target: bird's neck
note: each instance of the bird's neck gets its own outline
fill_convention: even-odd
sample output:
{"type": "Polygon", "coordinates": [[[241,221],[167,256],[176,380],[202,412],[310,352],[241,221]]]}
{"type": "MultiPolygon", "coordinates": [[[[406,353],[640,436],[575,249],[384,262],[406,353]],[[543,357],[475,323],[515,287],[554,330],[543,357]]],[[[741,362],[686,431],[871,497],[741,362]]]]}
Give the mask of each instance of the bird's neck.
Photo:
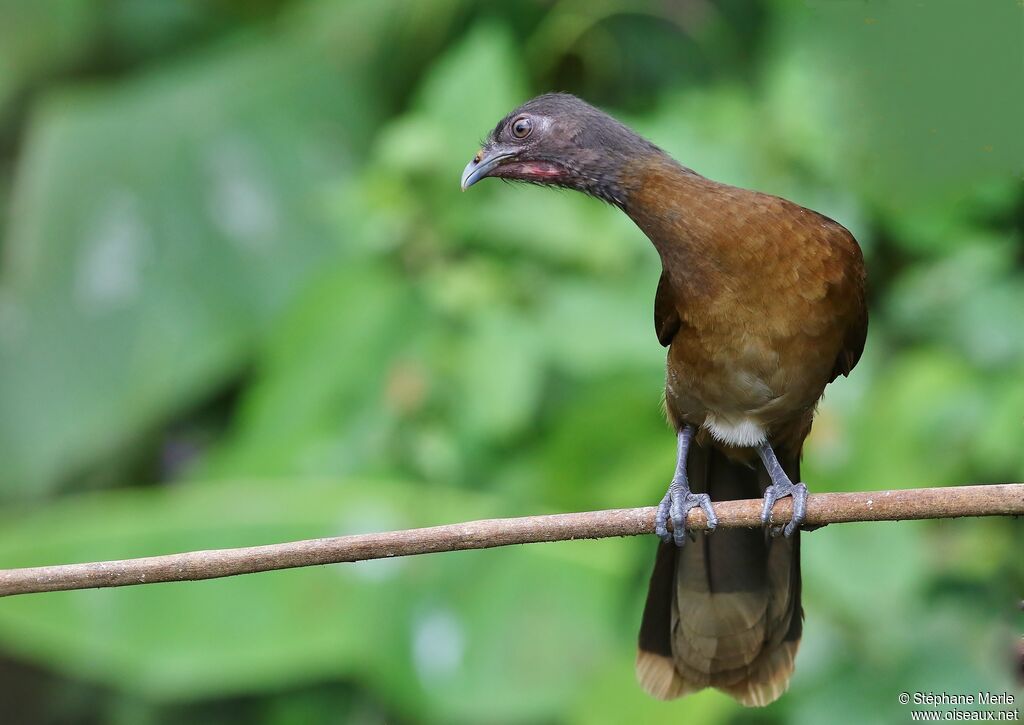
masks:
{"type": "Polygon", "coordinates": [[[677,292],[689,296],[705,293],[718,284],[721,277],[721,250],[715,248],[716,240],[708,221],[724,211],[722,193],[723,185],[706,178],[681,165],[666,154],[659,152],[631,163],[620,176],[625,200],[623,210],[653,243],[661,258],[663,266],[677,292]]]}

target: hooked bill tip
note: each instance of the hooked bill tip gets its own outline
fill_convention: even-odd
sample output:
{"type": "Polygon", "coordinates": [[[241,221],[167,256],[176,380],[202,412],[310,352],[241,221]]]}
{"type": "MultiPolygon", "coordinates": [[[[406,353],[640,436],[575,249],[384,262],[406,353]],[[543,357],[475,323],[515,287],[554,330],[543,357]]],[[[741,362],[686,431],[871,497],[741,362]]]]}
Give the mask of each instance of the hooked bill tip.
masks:
{"type": "Polygon", "coordinates": [[[495,169],[502,164],[514,154],[497,149],[487,153],[482,148],[471,160],[465,168],[461,178],[461,187],[463,191],[489,175],[495,169]]]}

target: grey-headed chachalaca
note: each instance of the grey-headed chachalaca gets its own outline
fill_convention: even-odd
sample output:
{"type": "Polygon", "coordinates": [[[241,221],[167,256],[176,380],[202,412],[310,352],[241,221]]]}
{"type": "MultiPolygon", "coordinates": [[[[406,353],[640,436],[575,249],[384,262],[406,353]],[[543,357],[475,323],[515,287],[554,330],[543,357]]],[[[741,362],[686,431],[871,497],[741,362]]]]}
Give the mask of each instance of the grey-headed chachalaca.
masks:
{"type": "Polygon", "coordinates": [[[861,251],[850,232],[834,220],[781,198],[713,181],[676,162],[669,155],[605,113],[569,94],[546,94],[524,104],[499,122],[461,176],[463,190],[488,176],[579,190],[622,209],[654,244],[663,264],[653,309],[658,340],[668,348],[665,399],[668,418],[677,432],[678,454],[675,474],[657,511],[656,530],[661,538],[641,626],[636,671],[642,687],[657,698],[670,699],[711,686],[726,692],[745,705],[764,705],[778,698],[788,686],[802,630],[798,529],[804,516],[807,491],[798,474],[801,449],[825,386],[858,363],[866,338],[865,275],[861,251]],[[713,529],[716,519],[710,502],[762,496],[764,531],[734,529],[698,535],[688,544],[684,521],[691,507],[703,508],[713,529]],[[779,538],[769,525],[774,501],[792,495],[794,515],[779,538]]]}

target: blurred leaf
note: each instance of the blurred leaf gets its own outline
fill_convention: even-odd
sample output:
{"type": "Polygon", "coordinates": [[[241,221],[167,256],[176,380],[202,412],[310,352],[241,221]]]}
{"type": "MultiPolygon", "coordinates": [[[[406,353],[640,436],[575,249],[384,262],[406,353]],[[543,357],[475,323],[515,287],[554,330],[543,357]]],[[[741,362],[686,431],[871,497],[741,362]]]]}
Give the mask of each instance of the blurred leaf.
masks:
{"type": "MultiPolygon", "coordinates": [[[[587,544],[567,543],[270,573],[218,581],[75,592],[6,599],[0,609],[0,636],[6,649],[85,679],[164,701],[253,692],[336,677],[356,677],[383,693],[395,707],[421,717],[430,712],[438,722],[550,719],[606,656],[612,632],[621,626],[611,607],[624,582],[620,581],[622,541],[589,545],[586,557],[573,553],[587,544]]],[[[94,494],[72,498],[44,510],[9,513],[0,529],[0,559],[6,567],[82,559],[119,558],[197,548],[215,548],[472,519],[501,513],[494,503],[451,489],[365,480],[361,481],[252,481],[94,494]]]]}
{"type": "Polygon", "coordinates": [[[543,428],[537,446],[505,464],[501,479],[505,487],[519,492],[524,499],[545,501],[558,509],[583,509],[651,505],[663,494],[671,475],[674,458],[674,437],[661,412],[659,402],[663,380],[662,375],[620,369],[615,375],[565,387],[558,391],[557,415],[543,428]]]}
{"type": "Polygon", "coordinates": [[[986,405],[984,415],[976,424],[976,435],[971,449],[972,467],[978,480],[1007,481],[1024,481],[1024,383],[1024,364],[1016,368],[1012,367],[1003,375],[986,380],[986,405]]]}
{"type": "Polygon", "coordinates": [[[772,41],[776,59],[800,78],[798,85],[784,84],[787,100],[776,106],[790,118],[807,113],[803,128],[816,127],[817,142],[808,147],[808,156],[820,158],[863,197],[897,218],[918,206],[941,214],[943,205],[958,204],[977,187],[1021,177],[1024,148],[1018,129],[1024,124],[1024,94],[1013,91],[1024,83],[1024,69],[1019,56],[1020,7],[1011,2],[983,3],[966,16],[959,1],[943,0],[922,5],[871,0],[856,3],[814,2],[809,6],[793,2],[780,4],[772,41]],[[973,48],[967,55],[949,51],[953,46],[973,48]]]}
{"type": "Polygon", "coordinates": [[[1012,273],[1014,256],[1019,250],[1020,239],[1011,243],[976,232],[972,236],[956,240],[962,247],[932,263],[923,263],[908,271],[891,289],[892,319],[907,335],[941,342],[978,365],[993,368],[1020,360],[1024,355],[1024,328],[1019,324],[1020,310],[1024,309],[1024,279],[1012,273]]]}
{"type": "Polygon", "coordinates": [[[443,159],[451,167],[453,188],[457,188],[462,168],[476,149],[470,144],[492,128],[495,122],[527,96],[525,74],[514,39],[502,24],[482,23],[473,27],[457,45],[435,63],[417,91],[414,107],[425,126],[407,145],[390,146],[386,135],[380,147],[385,159],[405,166],[406,152],[424,146],[435,151],[429,156],[433,160],[443,159]]]}
{"type": "Polygon", "coordinates": [[[51,97],[37,113],[21,163],[7,248],[0,328],[0,456],[6,461],[2,487],[9,494],[30,494],[51,487],[97,455],[111,451],[161,417],[203,395],[237,369],[262,324],[275,314],[334,247],[309,195],[318,181],[343,172],[358,157],[376,110],[353,82],[337,74],[319,53],[296,37],[255,39],[110,89],[82,91],[51,97]]]}
{"type": "Polygon", "coordinates": [[[989,532],[984,556],[999,559],[1014,554],[990,533],[1003,522],[962,520],[943,522],[904,522],[897,524],[853,524],[827,528],[804,537],[805,631],[790,696],[785,699],[791,722],[859,722],[868,710],[891,722],[904,718],[908,708],[897,701],[899,692],[930,692],[965,693],[1014,691],[1008,654],[1017,638],[1001,616],[994,621],[985,604],[985,595],[997,595],[1004,613],[1016,608],[1015,596],[995,578],[986,575],[981,589],[955,605],[927,594],[928,581],[936,576],[962,576],[971,561],[948,556],[978,523],[989,532]]]}
{"type": "Polygon", "coordinates": [[[282,319],[268,341],[263,363],[241,405],[237,428],[207,463],[192,475],[199,477],[294,473],[343,474],[362,470],[362,465],[375,457],[392,420],[402,409],[401,389],[389,397],[389,383],[394,382],[396,360],[412,342],[405,330],[420,328],[423,312],[399,277],[391,269],[352,257],[322,271],[282,319]]]}
{"type": "MultiPolygon", "coordinates": [[[[648,269],[636,274],[621,273],[591,280],[564,278],[548,285],[537,324],[542,331],[553,363],[559,371],[576,376],[595,376],[626,368],[641,368],[663,379],[665,350],[658,344],[653,322],[653,305],[659,269],[648,269]]],[[[655,398],[663,392],[663,383],[653,390],[655,398]]]]}
{"type": "Polygon", "coordinates": [[[735,716],[740,707],[726,695],[709,689],[682,699],[668,702],[656,700],[645,693],[637,683],[634,669],[635,643],[630,641],[615,651],[605,664],[605,671],[588,687],[581,690],[566,722],[580,725],[615,725],[623,723],[698,722],[703,725],[730,722],[730,716],[735,716]]]}
{"type": "Polygon", "coordinates": [[[958,358],[935,350],[924,348],[891,359],[863,397],[843,416],[823,415],[813,441],[826,456],[816,456],[808,470],[812,476],[825,472],[838,490],[854,490],[953,485],[963,481],[966,455],[974,444],[976,429],[986,414],[984,392],[978,385],[981,377],[958,358]]]}
{"type": "Polygon", "coordinates": [[[587,197],[565,193],[556,194],[544,189],[502,184],[493,180],[472,189],[476,196],[470,213],[453,216],[452,227],[460,235],[492,253],[517,256],[528,255],[551,266],[562,265],[585,272],[621,273],[626,268],[635,267],[641,258],[651,263],[657,258],[648,241],[621,212],[587,197]]]}
{"type": "Polygon", "coordinates": [[[813,598],[826,616],[837,621],[860,619],[860,614],[875,607],[878,591],[884,591],[886,619],[879,621],[862,621],[863,637],[879,638],[876,642],[867,641],[862,645],[869,648],[887,639],[903,635],[906,631],[905,622],[927,577],[926,562],[922,532],[928,524],[916,522],[904,522],[899,525],[868,523],[831,526],[806,537],[806,544],[803,548],[804,582],[809,598],[813,598]],[[899,557],[887,557],[886,552],[899,551],[899,557]],[[872,586],[864,586],[865,577],[871,578],[872,586]]]}
{"type": "Polygon", "coordinates": [[[0,118],[7,112],[9,100],[39,77],[53,72],[82,54],[97,35],[101,13],[95,5],[87,2],[69,2],[58,0],[0,0],[0,47],[3,51],[0,55],[0,118]]]}
{"type": "Polygon", "coordinates": [[[522,430],[535,412],[540,396],[543,370],[539,363],[539,342],[533,329],[518,318],[502,310],[483,309],[477,312],[460,357],[461,378],[458,395],[462,424],[479,433],[500,439],[522,430]]]}

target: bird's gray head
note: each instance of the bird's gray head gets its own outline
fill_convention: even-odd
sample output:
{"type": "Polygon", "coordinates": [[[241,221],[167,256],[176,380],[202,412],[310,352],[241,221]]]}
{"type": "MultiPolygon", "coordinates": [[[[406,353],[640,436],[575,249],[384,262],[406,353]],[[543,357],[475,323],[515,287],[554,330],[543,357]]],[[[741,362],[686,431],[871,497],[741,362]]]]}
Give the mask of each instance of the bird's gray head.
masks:
{"type": "Polygon", "coordinates": [[[624,206],[626,192],[622,185],[621,174],[627,164],[662,151],[604,112],[569,94],[556,93],[539,96],[525,103],[502,119],[488,136],[481,149],[465,168],[461,181],[463,191],[486,176],[579,190],[620,207],[624,206]]]}

